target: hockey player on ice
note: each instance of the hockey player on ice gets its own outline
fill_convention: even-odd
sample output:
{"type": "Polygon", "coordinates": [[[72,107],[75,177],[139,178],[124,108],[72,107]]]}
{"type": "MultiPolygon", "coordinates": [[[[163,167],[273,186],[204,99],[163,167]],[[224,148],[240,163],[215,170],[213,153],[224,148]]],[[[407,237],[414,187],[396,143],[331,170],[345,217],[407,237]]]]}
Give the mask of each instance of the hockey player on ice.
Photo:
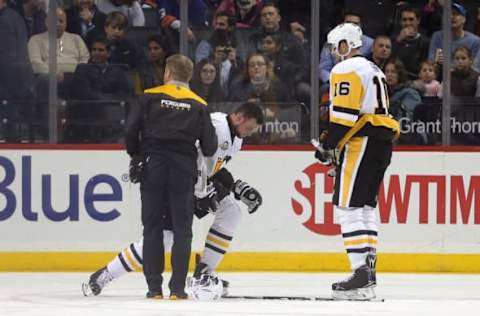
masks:
{"type": "MultiPolygon", "coordinates": [[[[235,156],[241,148],[243,138],[251,135],[264,120],[263,113],[258,105],[246,102],[231,114],[217,112],[210,115],[217,134],[219,146],[213,157],[204,157],[200,150],[197,158],[198,178],[195,188],[196,202],[195,215],[200,218],[210,213],[215,217],[207,236],[204,250],[196,265],[193,276],[187,284],[187,289],[195,299],[215,299],[227,293],[228,282],[218,279],[214,272],[224,256],[232,240],[241,218],[241,209],[236,199],[241,201],[247,205],[249,214],[254,213],[262,203],[262,198],[259,192],[241,180],[234,181],[229,171],[224,168],[225,163],[235,156]],[[234,196],[229,194],[233,190],[234,196]]],[[[142,265],[142,257],[143,239],[138,242],[132,243],[122,251],[106,265],[91,275],[88,281],[81,285],[84,295],[99,295],[104,287],[112,281],[119,278],[129,272],[140,269],[142,265]]]]}
{"type": "Polygon", "coordinates": [[[351,23],[343,23],[334,28],[327,36],[327,42],[332,52],[339,61],[332,70],[330,76],[330,91],[329,128],[318,141],[312,140],[317,149],[315,156],[323,164],[336,166],[333,201],[336,218],[340,224],[343,240],[353,273],[348,279],[332,284],[332,295],[334,299],[367,300],[375,298],[376,274],[377,221],[375,211],[379,187],[391,159],[393,139],[399,136],[399,124],[388,113],[388,97],[385,75],[377,66],[360,55],[359,49],[362,44],[362,32],[359,26],[351,23]]]}

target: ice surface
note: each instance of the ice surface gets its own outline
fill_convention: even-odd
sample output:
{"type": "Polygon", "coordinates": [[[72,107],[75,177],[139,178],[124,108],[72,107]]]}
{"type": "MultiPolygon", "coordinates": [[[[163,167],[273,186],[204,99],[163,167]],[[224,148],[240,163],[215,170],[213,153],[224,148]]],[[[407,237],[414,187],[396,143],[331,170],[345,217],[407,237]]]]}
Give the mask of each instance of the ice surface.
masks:
{"type": "MultiPolygon", "coordinates": [[[[480,315],[480,275],[456,274],[378,274],[377,296],[385,298],[385,302],[339,302],[242,300],[221,300],[212,302],[155,300],[145,300],[146,287],[142,273],[132,273],[112,283],[97,297],[84,297],[81,292],[81,283],[88,278],[89,273],[0,273],[0,316],[16,315],[27,316],[92,316],[96,315],[107,316],[130,315],[180,316],[253,315],[399,315],[405,316],[416,315],[433,315],[437,316],[450,315],[480,315]]],[[[230,295],[303,295],[330,296],[330,283],[348,276],[340,273],[221,273],[221,278],[231,281],[230,295]]]]}

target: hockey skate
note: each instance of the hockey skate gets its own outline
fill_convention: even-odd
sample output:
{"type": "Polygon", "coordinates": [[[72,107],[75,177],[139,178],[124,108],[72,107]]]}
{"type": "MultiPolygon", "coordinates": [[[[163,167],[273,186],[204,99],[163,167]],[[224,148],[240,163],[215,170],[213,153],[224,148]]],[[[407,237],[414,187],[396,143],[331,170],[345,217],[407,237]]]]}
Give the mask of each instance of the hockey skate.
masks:
{"type": "Polygon", "coordinates": [[[337,282],[332,284],[332,298],[340,300],[370,300],[376,297],[374,289],[376,285],[375,273],[373,269],[366,264],[355,270],[351,276],[347,279],[343,281],[337,282]]]}
{"type": "MultiPolygon", "coordinates": [[[[195,278],[198,279],[200,278],[202,274],[204,274],[208,273],[208,267],[205,263],[201,262],[201,258],[200,255],[196,254],[195,259],[196,266],[194,272],[193,276],[194,277],[192,278],[187,278],[187,285],[191,286],[193,282],[193,278],[195,278]]],[[[229,282],[223,279],[220,279],[222,283],[223,289],[222,293],[222,297],[228,296],[228,294],[229,282]]]]}
{"type": "Polygon", "coordinates": [[[104,287],[114,279],[105,266],[94,273],[90,276],[89,281],[82,284],[82,289],[84,296],[89,296],[93,295],[95,296],[99,295],[104,287]]]}

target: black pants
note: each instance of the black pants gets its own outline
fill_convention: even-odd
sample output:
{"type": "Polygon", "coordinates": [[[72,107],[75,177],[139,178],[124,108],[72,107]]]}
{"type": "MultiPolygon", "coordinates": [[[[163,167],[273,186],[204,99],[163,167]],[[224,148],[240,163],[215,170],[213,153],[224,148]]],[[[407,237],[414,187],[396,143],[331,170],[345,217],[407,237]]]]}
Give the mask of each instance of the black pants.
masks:
{"type": "Polygon", "coordinates": [[[141,182],[142,218],[142,223],[144,227],[143,262],[144,273],[150,292],[161,292],[163,279],[162,274],[164,270],[164,259],[163,230],[166,225],[166,212],[170,212],[174,237],[171,260],[172,274],[169,286],[171,292],[184,292],[190,256],[192,236],[192,225],[194,209],[194,191],[195,177],[177,166],[173,161],[161,155],[152,155],[149,160],[145,179],[141,182]]]}
{"type": "Polygon", "coordinates": [[[333,204],[344,208],[351,207],[363,207],[367,205],[376,208],[378,191],[386,170],[390,163],[392,154],[392,143],[388,140],[380,140],[370,137],[353,137],[347,144],[341,154],[339,164],[336,169],[335,188],[333,198],[333,204]]]}

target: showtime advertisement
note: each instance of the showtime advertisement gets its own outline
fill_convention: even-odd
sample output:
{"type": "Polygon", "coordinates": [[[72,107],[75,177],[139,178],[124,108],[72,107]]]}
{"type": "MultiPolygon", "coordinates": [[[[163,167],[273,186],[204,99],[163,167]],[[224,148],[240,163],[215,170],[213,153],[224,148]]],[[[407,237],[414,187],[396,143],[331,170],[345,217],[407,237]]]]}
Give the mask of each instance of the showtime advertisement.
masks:
{"type": "MultiPolygon", "coordinates": [[[[128,157],[123,150],[53,150],[0,150],[0,251],[115,251],[127,243],[138,240],[141,236],[139,187],[130,183],[127,176],[128,157]]],[[[393,253],[478,253],[480,240],[480,176],[477,171],[480,160],[480,152],[435,152],[395,151],[380,191],[376,212],[379,219],[379,251],[393,253]]],[[[242,179],[260,191],[264,203],[255,214],[249,214],[245,209],[241,224],[231,246],[231,251],[264,252],[343,252],[343,245],[331,202],[334,178],[330,176],[329,168],[315,162],[312,151],[243,150],[226,166],[237,179],[242,179]]],[[[213,216],[194,223],[194,249],[201,249],[213,216]]]]}

